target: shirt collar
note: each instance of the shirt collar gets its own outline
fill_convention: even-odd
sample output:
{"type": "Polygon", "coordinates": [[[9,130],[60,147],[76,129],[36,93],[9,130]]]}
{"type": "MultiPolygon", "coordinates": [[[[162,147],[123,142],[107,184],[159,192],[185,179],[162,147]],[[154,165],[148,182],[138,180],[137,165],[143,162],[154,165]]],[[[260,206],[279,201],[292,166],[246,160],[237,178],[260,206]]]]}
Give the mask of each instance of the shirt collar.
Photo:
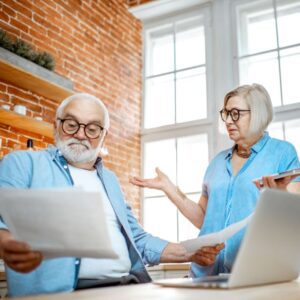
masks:
{"type": "Polygon", "coordinates": [[[257,143],[252,146],[251,149],[252,150],[257,153],[261,150],[270,138],[268,132],[264,132],[263,136],[257,141],[257,143]]]}
{"type": "MultiPolygon", "coordinates": [[[[258,153],[264,146],[270,138],[268,132],[264,132],[264,133],[260,139],[251,147],[252,152],[258,153]]],[[[233,147],[227,150],[227,153],[225,153],[225,159],[230,159],[232,157],[235,146],[235,144],[233,147]]]]}

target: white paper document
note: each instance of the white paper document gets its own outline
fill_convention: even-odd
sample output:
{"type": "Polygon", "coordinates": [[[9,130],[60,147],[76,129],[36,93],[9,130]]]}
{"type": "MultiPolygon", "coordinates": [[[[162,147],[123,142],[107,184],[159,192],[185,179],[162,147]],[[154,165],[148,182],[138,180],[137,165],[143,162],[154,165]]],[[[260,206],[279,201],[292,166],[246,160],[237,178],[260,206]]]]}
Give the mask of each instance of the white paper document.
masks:
{"type": "Polygon", "coordinates": [[[229,226],[218,232],[213,233],[201,236],[197,238],[188,240],[181,242],[181,243],[189,253],[192,253],[205,246],[213,246],[217,244],[225,242],[228,239],[247,225],[250,221],[253,214],[250,214],[249,216],[244,219],[229,226]]]}
{"type": "Polygon", "coordinates": [[[12,234],[16,240],[25,241],[35,250],[41,251],[46,258],[69,256],[76,257],[111,258],[116,258],[117,256],[112,247],[107,227],[105,214],[102,202],[101,194],[96,192],[87,192],[77,188],[47,189],[6,189],[2,188],[0,192],[0,214],[12,234]]]}

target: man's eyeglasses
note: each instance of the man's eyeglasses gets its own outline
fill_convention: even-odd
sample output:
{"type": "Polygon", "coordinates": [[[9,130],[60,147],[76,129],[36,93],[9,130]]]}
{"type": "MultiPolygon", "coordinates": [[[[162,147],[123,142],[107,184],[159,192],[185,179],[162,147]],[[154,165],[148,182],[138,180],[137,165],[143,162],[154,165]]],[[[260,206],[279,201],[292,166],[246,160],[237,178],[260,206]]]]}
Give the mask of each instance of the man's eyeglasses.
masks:
{"type": "Polygon", "coordinates": [[[94,123],[83,124],[85,123],[80,123],[73,119],[62,119],[58,118],[62,125],[62,129],[64,133],[71,135],[72,135],[76,134],[79,130],[82,125],[84,127],[84,131],[86,136],[91,139],[95,139],[99,137],[104,128],[99,125],[94,123]]]}
{"type": "Polygon", "coordinates": [[[230,110],[226,110],[224,107],[220,112],[221,119],[225,122],[227,121],[229,114],[231,117],[232,121],[236,122],[239,120],[241,113],[239,112],[250,112],[250,110],[243,110],[234,108],[230,110]]]}

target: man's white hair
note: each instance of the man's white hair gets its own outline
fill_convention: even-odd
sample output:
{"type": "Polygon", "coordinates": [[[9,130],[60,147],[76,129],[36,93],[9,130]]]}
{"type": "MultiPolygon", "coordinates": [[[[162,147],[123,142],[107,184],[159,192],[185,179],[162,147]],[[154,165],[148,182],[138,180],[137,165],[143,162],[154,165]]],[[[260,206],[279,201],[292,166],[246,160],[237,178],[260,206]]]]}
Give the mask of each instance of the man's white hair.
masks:
{"type": "Polygon", "coordinates": [[[102,125],[104,129],[108,130],[109,126],[110,123],[108,110],[102,101],[96,97],[87,93],[76,93],[64,99],[60,104],[57,109],[56,114],[56,119],[61,118],[63,114],[64,110],[67,105],[73,101],[78,100],[88,101],[93,102],[97,104],[101,107],[104,116],[103,123],[102,125]]]}

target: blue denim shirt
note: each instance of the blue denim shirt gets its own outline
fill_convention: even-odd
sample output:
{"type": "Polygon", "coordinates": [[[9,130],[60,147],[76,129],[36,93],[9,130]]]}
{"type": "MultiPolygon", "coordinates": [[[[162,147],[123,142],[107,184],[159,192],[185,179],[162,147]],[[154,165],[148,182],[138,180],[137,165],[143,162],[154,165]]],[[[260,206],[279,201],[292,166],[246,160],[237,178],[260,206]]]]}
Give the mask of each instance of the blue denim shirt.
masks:
{"type": "MultiPolygon", "coordinates": [[[[249,158],[243,166],[235,176],[232,173],[232,166],[231,162],[233,149],[229,149],[221,152],[212,160],[205,174],[203,185],[203,194],[209,198],[204,221],[199,235],[203,235],[221,230],[231,224],[240,221],[254,211],[259,194],[259,191],[253,183],[252,180],[268,174],[272,174],[300,167],[299,162],[295,148],[290,143],[275,139],[269,137],[268,133],[264,133],[263,137],[251,148],[251,154],[249,158]]],[[[203,267],[193,263],[191,270],[192,276],[199,277],[206,275],[213,275],[230,272],[237,254],[242,239],[245,233],[245,228],[226,241],[224,250],[219,255],[216,262],[213,266],[203,267]]]]}
{"type": "MultiPolygon", "coordinates": [[[[61,155],[57,148],[52,147],[45,150],[33,152],[31,151],[18,151],[5,156],[0,165],[0,187],[33,188],[65,187],[74,185],[66,161],[61,155]]],[[[145,268],[144,264],[155,264],[159,263],[161,254],[163,250],[167,245],[167,241],[154,237],[143,230],[136,219],[133,215],[129,206],[125,203],[120,186],[115,174],[103,167],[101,159],[96,162],[96,167],[98,175],[104,186],[112,206],[121,225],[121,230],[125,237],[128,246],[129,254],[132,265],[130,273],[135,275],[139,278],[141,282],[147,282],[151,280],[145,268]]],[[[72,291],[77,284],[80,262],[80,258],[67,257],[54,259],[46,260],[35,270],[27,274],[22,274],[14,271],[6,266],[6,270],[9,296],[19,296],[48,293],[72,291]]],[[[6,228],[6,225],[0,221],[0,228],[6,228]]]]}

